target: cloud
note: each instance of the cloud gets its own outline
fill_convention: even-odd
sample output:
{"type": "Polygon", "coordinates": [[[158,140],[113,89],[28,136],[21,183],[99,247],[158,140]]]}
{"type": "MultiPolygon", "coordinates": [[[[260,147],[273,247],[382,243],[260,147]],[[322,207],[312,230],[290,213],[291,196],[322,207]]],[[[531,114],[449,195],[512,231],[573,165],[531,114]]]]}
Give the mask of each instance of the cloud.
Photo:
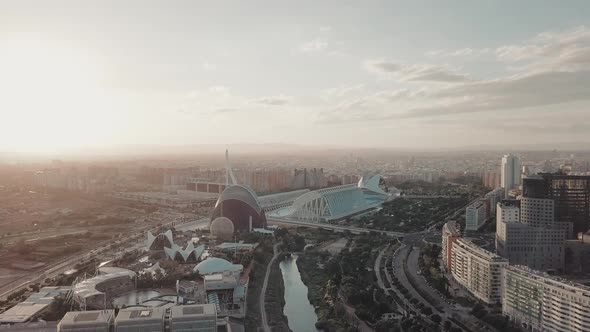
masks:
{"type": "Polygon", "coordinates": [[[355,84],[357,85],[346,86],[326,89],[321,92],[321,94],[324,99],[339,98],[362,90],[366,86],[363,84],[355,84]]]}
{"type": "Polygon", "coordinates": [[[303,53],[310,53],[322,51],[326,50],[328,47],[328,43],[325,41],[320,39],[316,39],[314,40],[309,41],[302,43],[299,47],[299,51],[303,53]]]}
{"type": "Polygon", "coordinates": [[[217,65],[213,63],[206,62],[202,64],[202,67],[204,71],[213,71],[217,69],[217,65]]]}
{"type": "Polygon", "coordinates": [[[492,49],[488,48],[477,49],[471,48],[461,48],[463,49],[451,50],[435,50],[429,51],[425,53],[426,56],[437,57],[473,57],[485,55],[491,53],[492,49]]]}
{"type": "Polygon", "coordinates": [[[321,26],[319,29],[319,31],[324,33],[333,31],[331,26],[321,26]]]}
{"type": "Polygon", "coordinates": [[[282,96],[276,96],[262,97],[252,100],[251,103],[256,104],[260,104],[270,106],[281,106],[286,105],[290,103],[292,98],[287,96],[284,96],[280,95],[282,96]]]}
{"type": "Polygon", "coordinates": [[[498,111],[537,107],[590,100],[590,71],[569,72],[562,71],[560,72],[542,72],[500,79],[474,82],[455,86],[439,91],[433,95],[434,100],[438,99],[439,103],[429,106],[411,109],[401,117],[423,117],[465,113],[498,111]]]}
{"type": "Polygon", "coordinates": [[[209,87],[208,91],[213,93],[224,94],[229,94],[230,92],[230,88],[225,86],[211,86],[213,87],[209,87]]]}
{"type": "Polygon", "coordinates": [[[570,71],[590,69],[590,29],[584,26],[580,26],[573,29],[560,32],[544,32],[527,41],[517,44],[506,45],[496,48],[495,52],[497,59],[503,62],[514,63],[526,63],[522,68],[524,70],[534,70],[538,71],[547,70],[568,70],[570,71]]]}
{"type": "Polygon", "coordinates": [[[388,60],[369,60],[364,62],[364,67],[369,71],[388,78],[397,78],[402,81],[424,81],[444,83],[452,83],[465,82],[470,80],[468,76],[446,66],[426,65],[412,65],[402,64],[388,60]]]}
{"type": "Polygon", "coordinates": [[[340,102],[336,105],[322,111],[317,115],[317,121],[321,123],[335,123],[360,121],[362,122],[386,119],[408,108],[408,105],[413,105],[429,98],[429,90],[425,88],[413,89],[407,89],[403,88],[401,89],[384,90],[375,93],[359,97],[347,99],[340,102]]]}
{"type": "Polygon", "coordinates": [[[232,113],[237,112],[240,110],[236,108],[219,108],[214,110],[215,113],[232,113]]]}

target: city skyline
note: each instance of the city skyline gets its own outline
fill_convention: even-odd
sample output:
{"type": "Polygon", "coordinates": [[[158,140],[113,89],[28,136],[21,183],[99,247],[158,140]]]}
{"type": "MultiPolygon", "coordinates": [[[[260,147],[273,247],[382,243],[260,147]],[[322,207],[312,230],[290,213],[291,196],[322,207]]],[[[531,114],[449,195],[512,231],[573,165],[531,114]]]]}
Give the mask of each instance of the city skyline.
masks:
{"type": "Polygon", "coordinates": [[[491,4],[424,2],[408,4],[389,2],[362,3],[336,2],[308,2],[293,4],[260,1],[255,3],[231,2],[106,2],[81,4],[77,2],[8,1],[0,3],[0,87],[6,95],[0,101],[3,118],[0,134],[0,151],[46,152],[140,145],[176,146],[198,144],[272,143],[318,146],[434,149],[465,146],[589,142],[590,124],[586,118],[590,83],[590,33],[587,3],[580,1],[564,6],[548,2],[523,1],[516,4],[500,1],[491,4]]]}

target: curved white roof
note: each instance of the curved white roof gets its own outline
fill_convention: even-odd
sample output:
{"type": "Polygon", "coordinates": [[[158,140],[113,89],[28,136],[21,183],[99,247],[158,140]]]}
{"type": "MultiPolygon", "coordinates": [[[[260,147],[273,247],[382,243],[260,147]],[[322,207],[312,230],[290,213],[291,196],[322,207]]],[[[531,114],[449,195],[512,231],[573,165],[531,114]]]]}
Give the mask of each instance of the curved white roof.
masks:
{"type": "Polygon", "coordinates": [[[314,222],[323,222],[340,219],[366,210],[380,206],[390,195],[384,191],[379,186],[381,175],[376,175],[369,177],[363,177],[357,185],[350,184],[320,189],[308,192],[297,198],[291,206],[287,208],[273,212],[275,216],[299,219],[314,222]]]}
{"type": "Polygon", "coordinates": [[[154,241],[159,237],[165,237],[171,245],[172,244],[174,243],[173,239],[173,235],[171,230],[169,230],[164,233],[161,233],[155,236],[149,230],[147,233],[147,238],[145,241],[146,248],[148,251],[151,247],[154,241]]]}
{"type": "Polygon", "coordinates": [[[104,293],[96,289],[96,286],[102,283],[107,281],[125,276],[132,278],[136,277],[136,273],[130,270],[114,267],[103,267],[99,269],[99,274],[89,279],[84,280],[78,283],[73,286],[73,292],[75,297],[82,298],[87,298],[91,296],[97,295],[104,294],[104,293]]]}
{"type": "Polygon", "coordinates": [[[382,177],[381,175],[374,175],[370,176],[366,175],[363,175],[359,181],[358,186],[359,188],[368,190],[378,194],[385,195],[389,195],[379,187],[382,177]]]}
{"type": "Polygon", "coordinates": [[[184,249],[176,244],[172,244],[172,248],[164,247],[165,254],[169,259],[174,260],[177,253],[180,253],[184,261],[187,261],[191,253],[195,252],[195,258],[198,259],[203,253],[205,249],[205,245],[200,245],[195,248],[192,241],[188,241],[186,248],[184,249]]]}
{"type": "Polygon", "coordinates": [[[224,259],[215,257],[210,257],[195,266],[194,271],[202,275],[206,275],[213,274],[222,273],[226,271],[234,272],[243,271],[243,265],[239,264],[234,264],[224,259]]]}
{"type": "Polygon", "coordinates": [[[215,205],[216,208],[222,201],[232,199],[241,201],[249,205],[254,210],[259,213],[261,212],[261,208],[258,202],[258,197],[256,193],[249,187],[244,185],[232,185],[224,190],[219,197],[215,205]]]}

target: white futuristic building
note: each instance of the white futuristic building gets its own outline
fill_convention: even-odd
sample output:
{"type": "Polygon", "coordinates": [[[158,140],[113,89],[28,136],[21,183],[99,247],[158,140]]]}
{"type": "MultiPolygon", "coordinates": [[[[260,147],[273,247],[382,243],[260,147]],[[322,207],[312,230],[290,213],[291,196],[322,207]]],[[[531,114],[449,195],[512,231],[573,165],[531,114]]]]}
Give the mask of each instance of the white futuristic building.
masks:
{"type": "Polygon", "coordinates": [[[164,251],[167,257],[172,260],[182,261],[184,262],[191,261],[195,261],[199,259],[203,253],[205,249],[205,245],[200,245],[195,248],[192,241],[188,241],[186,248],[184,249],[176,244],[172,244],[172,248],[164,247],[164,251]]]}
{"type": "Polygon", "coordinates": [[[308,192],[297,198],[291,206],[277,210],[269,214],[269,217],[292,219],[316,223],[327,222],[338,220],[376,208],[392,197],[379,187],[382,176],[378,175],[373,176],[363,176],[358,184],[343,185],[329,188],[325,188],[308,192]]]}
{"type": "Polygon", "coordinates": [[[137,276],[135,272],[126,269],[114,267],[100,267],[97,275],[91,278],[76,282],[72,288],[74,300],[79,304],[81,308],[88,309],[106,309],[110,307],[113,296],[133,290],[136,286],[135,281],[137,276]]]}
{"type": "Polygon", "coordinates": [[[164,233],[161,233],[155,236],[149,231],[147,233],[147,238],[144,243],[147,250],[161,250],[166,247],[171,248],[174,243],[173,239],[173,235],[171,230],[169,230],[164,233]]]}
{"type": "Polygon", "coordinates": [[[165,233],[161,233],[155,236],[149,231],[147,233],[147,238],[144,243],[145,243],[146,250],[163,250],[166,255],[169,259],[183,262],[192,261],[197,261],[201,256],[205,250],[205,246],[201,245],[195,248],[192,241],[188,241],[186,247],[183,248],[174,242],[172,231],[168,229],[165,233]]]}

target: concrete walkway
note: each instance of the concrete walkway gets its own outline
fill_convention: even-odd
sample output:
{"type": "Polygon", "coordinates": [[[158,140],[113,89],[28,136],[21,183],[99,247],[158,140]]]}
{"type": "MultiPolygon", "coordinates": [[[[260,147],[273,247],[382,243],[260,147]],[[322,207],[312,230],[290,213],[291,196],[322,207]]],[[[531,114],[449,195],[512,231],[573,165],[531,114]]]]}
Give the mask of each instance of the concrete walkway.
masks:
{"type": "Polygon", "coordinates": [[[269,326],[265,308],[265,296],[267,288],[268,282],[269,277],[272,266],[279,254],[278,249],[278,243],[273,246],[273,256],[267,266],[265,277],[262,288],[259,301],[260,301],[261,315],[262,325],[264,332],[272,332],[269,326]]]}

